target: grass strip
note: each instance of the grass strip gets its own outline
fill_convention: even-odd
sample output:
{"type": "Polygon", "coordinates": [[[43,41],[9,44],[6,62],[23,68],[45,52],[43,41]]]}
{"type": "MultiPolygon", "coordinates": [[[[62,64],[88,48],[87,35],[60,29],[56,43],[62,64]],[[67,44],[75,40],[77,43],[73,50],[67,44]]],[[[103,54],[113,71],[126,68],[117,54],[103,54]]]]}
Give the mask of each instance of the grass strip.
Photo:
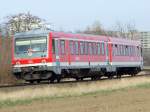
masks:
{"type": "Polygon", "coordinates": [[[108,95],[112,93],[113,92],[122,91],[126,91],[128,89],[135,89],[133,88],[137,89],[141,88],[145,89],[150,88],[150,83],[143,83],[145,84],[140,84],[133,86],[124,87],[117,89],[102,90],[92,91],[94,92],[83,93],[79,95],[73,95],[65,94],[61,96],[56,96],[58,95],[54,96],[46,96],[34,98],[28,99],[24,99],[14,100],[14,101],[10,99],[8,100],[0,101],[0,108],[11,107],[13,107],[19,105],[26,105],[30,104],[35,101],[46,101],[54,99],[62,98],[75,97],[79,97],[86,96],[91,95],[89,96],[94,95],[100,94],[104,95],[108,95]]]}

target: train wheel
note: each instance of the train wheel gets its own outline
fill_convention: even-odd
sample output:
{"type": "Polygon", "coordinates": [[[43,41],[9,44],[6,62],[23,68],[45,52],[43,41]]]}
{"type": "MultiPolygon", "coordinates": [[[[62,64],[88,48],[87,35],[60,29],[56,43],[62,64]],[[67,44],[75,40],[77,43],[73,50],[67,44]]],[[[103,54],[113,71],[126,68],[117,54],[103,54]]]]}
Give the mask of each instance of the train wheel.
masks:
{"type": "Polygon", "coordinates": [[[34,80],[30,80],[29,83],[32,84],[34,83],[34,80]]]}
{"type": "Polygon", "coordinates": [[[91,78],[91,80],[94,80],[95,79],[93,75],[91,78]]]}
{"type": "Polygon", "coordinates": [[[61,79],[61,76],[57,75],[57,79],[56,77],[57,81],[57,83],[60,83],[61,79]]]}
{"type": "Polygon", "coordinates": [[[108,77],[109,79],[113,79],[113,75],[109,74],[108,77]]]}
{"type": "Polygon", "coordinates": [[[85,79],[82,77],[79,79],[82,81],[85,79]]]}
{"type": "Polygon", "coordinates": [[[136,74],[131,74],[131,78],[132,77],[136,76],[136,74]]]}
{"type": "Polygon", "coordinates": [[[92,75],[91,80],[98,80],[98,76],[93,76],[92,75]]]}
{"type": "Polygon", "coordinates": [[[74,78],[77,80],[75,81],[79,81],[80,78],[78,77],[74,78]]]}
{"type": "Polygon", "coordinates": [[[117,78],[120,79],[121,77],[121,75],[119,74],[117,74],[117,78]]]}
{"type": "Polygon", "coordinates": [[[54,82],[57,77],[53,74],[51,78],[50,79],[50,83],[54,83],[54,82]]]}
{"type": "Polygon", "coordinates": [[[38,85],[41,81],[39,80],[37,80],[38,85]]]}

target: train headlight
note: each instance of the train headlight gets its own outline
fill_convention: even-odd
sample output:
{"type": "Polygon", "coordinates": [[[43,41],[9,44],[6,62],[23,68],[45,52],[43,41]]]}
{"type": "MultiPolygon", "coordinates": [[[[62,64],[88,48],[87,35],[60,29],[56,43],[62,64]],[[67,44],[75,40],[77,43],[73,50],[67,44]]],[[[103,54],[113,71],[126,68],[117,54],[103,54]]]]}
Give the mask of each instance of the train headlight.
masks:
{"type": "Polygon", "coordinates": [[[20,65],[20,62],[16,62],[16,65],[20,65]]]}
{"type": "Polygon", "coordinates": [[[42,60],[42,63],[46,63],[46,60],[42,60]]]}

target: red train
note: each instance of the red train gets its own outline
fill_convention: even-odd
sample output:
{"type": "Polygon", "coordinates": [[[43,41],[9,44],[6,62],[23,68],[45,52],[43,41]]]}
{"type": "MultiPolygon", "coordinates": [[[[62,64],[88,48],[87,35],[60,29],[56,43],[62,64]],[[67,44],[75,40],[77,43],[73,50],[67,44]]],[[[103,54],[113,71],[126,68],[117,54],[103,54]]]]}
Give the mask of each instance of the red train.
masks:
{"type": "Polygon", "coordinates": [[[106,76],[110,78],[114,76],[121,77],[121,75],[126,74],[134,75],[141,71],[143,67],[143,63],[142,52],[141,48],[140,41],[136,41],[130,40],[111,37],[105,36],[87,35],[83,34],[76,34],[60,32],[56,32],[48,30],[37,29],[32,31],[22,33],[18,33],[14,35],[13,47],[12,52],[12,58],[13,72],[16,77],[23,79],[32,83],[35,81],[39,82],[42,80],[50,80],[52,83],[55,80],[59,82],[61,78],[74,78],[77,80],[83,80],[83,78],[89,77],[93,80],[95,79],[99,79],[103,76],[106,76]]]}

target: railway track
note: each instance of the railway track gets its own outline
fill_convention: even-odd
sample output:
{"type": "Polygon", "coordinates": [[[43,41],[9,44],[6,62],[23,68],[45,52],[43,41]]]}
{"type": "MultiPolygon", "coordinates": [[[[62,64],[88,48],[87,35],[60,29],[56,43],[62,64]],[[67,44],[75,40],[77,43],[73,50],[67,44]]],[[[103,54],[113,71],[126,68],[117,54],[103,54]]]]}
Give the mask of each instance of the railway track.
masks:
{"type": "MultiPolygon", "coordinates": [[[[47,81],[48,82],[44,81],[46,82],[36,83],[31,84],[29,83],[20,83],[12,85],[1,85],[0,88],[0,92],[1,90],[2,89],[17,88],[32,87],[45,86],[49,85],[52,86],[63,85],[61,84],[66,85],[70,85],[68,84],[73,85],[81,83],[94,82],[100,81],[113,80],[121,80],[115,77],[111,79],[105,78],[107,77],[102,77],[101,79],[97,80],[92,80],[89,78],[85,78],[87,79],[79,81],[73,80],[63,80],[59,83],[50,83],[47,81]]],[[[134,76],[125,75],[120,78],[122,79],[132,78],[139,77],[149,77],[150,76],[149,72],[148,74],[142,74],[134,76]]]]}

